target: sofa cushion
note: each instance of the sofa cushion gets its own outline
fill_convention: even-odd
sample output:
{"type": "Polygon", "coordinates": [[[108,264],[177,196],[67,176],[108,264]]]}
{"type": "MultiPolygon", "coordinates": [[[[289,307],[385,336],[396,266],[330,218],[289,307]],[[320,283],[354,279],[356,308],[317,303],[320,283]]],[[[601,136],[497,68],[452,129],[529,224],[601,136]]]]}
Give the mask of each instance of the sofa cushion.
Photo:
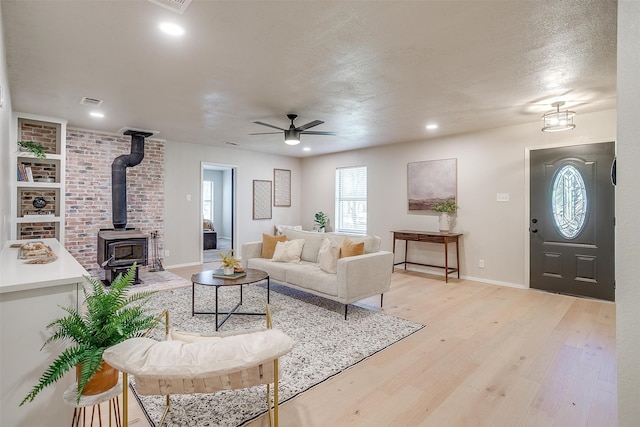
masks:
{"type": "Polygon", "coordinates": [[[353,256],[364,255],[364,248],[365,242],[355,242],[351,241],[348,237],[345,237],[342,243],[340,253],[340,258],[344,258],[353,256]]]}
{"type": "Polygon", "coordinates": [[[379,236],[371,235],[363,235],[342,233],[332,232],[328,232],[330,233],[325,233],[327,238],[329,238],[336,241],[340,246],[345,238],[349,238],[353,242],[359,243],[360,242],[364,242],[364,253],[372,253],[380,251],[381,240],[379,236]]]}
{"type": "Polygon", "coordinates": [[[287,240],[287,236],[273,236],[263,233],[263,238],[262,251],[261,258],[271,259],[274,253],[277,242],[283,242],[287,240]]]}
{"type": "Polygon", "coordinates": [[[303,261],[307,261],[315,263],[318,261],[318,253],[324,237],[323,233],[289,229],[285,229],[284,234],[288,240],[300,239],[304,239],[305,243],[301,254],[301,258],[303,261]]]}
{"type": "Polygon", "coordinates": [[[317,263],[303,262],[299,264],[287,264],[286,277],[286,282],[303,288],[311,290],[330,296],[334,297],[338,295],[338,282],[335,274],[332,274],[322,271],[317,263]]]}
{"type": "Polygon", "coordinates": [[[320,248],[318,256],[318,261],[320,269],[326,272],[335,274],[337,271],[337,262],[339,258],[340,254],[340,246],[335,241],[325,238],[320,248]]]}
{"type": "Polygon", "coordinates": [[[275,225],[275,233],[273,233],[277,236],[282,235],[284,230],[287,229],[302,230],[302,226],[300,225],[275,225]]]}
{"type": "Polygon", "coordinates": [[[305,242],[304,239],[295,239],[282,242],[277,242],[273,256],[271,260],[278,262],[299,262],[302,250],[305,242]]]}
{"type": "Polygon", "coordinates": [[[270,259],[258,258],[251,258],[247,260],[247,267],[264,271],[269,275],[271,279],[279,281],[286,281],[286,270],[288,266],[293,265],[288,263],[275,262],[270,259]]]}

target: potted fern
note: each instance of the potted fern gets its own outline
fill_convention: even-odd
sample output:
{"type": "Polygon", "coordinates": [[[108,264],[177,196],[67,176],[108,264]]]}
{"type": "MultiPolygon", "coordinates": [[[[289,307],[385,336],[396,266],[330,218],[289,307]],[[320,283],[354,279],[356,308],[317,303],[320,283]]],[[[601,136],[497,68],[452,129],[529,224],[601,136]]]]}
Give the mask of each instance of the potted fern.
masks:
{"type": "Polygon", "coordinates": [[[83,394],[87,395],[98,394],[109,389],[117,384],[119,372],[105,363],[101,358],[104,350],[129,338],[140,336],[157,323],[156,315],[150,314],[143,305],[154,292],[150,291],[128,294],[135,279],[135,263],[124,275],[119,274],[107,289],[99,279],[84,277],[92,285],[90,290],[84,287],[85,309],[84,313],[79,313],[74,307],[61,307],[68,314],[51,322],[46,328],[53,330],[53,334],[45,342],[43,347],[54,341],[72,342],[71,346],[64,350],[43,373],[38,382],[20,404],[33,401],[38,393],[61,378],[67,372],[76,367],[77,391],[77,402],[83,394]],[[102,375],[110,375],[102,389],[94,387],[95,381],[99,382],[102,375]]]}

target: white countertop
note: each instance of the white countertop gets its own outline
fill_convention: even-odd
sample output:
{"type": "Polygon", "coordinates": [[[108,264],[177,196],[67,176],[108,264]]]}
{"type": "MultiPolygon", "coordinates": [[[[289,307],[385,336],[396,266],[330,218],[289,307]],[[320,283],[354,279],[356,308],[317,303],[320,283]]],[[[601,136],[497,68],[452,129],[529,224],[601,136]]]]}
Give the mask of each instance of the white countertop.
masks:
{"type": "Polygon", "coordinates": [[[78,262],[56,239],[38,239],[50,247],[58,257],[56,261],[46,264],[25,264],[23,260],[18,259],[19,248],[11,248],[10,245],[16,243],[25,243],[34,240],[24,240],[8,241],[0,254],[0,293],[4,293],[44,288],[73,283],[81,283],[85,282],[84,276],[89,274],[78,262]]]}

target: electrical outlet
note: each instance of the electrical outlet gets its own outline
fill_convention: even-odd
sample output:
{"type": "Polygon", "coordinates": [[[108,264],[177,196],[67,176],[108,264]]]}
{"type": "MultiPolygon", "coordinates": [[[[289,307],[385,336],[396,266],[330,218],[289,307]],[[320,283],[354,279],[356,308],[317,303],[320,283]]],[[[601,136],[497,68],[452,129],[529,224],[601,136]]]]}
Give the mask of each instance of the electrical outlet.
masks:
{"type": "Polygon", "coordinates": [[[508,202],[509,200],[509,193],[497,193],[497,195],[496,200],[499,202],[508,202]]]}
{"type": "Polygon", "coordinates": [[[165,250],[164,253],[165,257],[169,257],[170,256],[170,252],[169,250],[165,250]]]}
{"type": "Polygon", "coordinates": [[[479,268],[485,268],[485,260],[481,260],[483,259],[479,260],[479,268]]]}

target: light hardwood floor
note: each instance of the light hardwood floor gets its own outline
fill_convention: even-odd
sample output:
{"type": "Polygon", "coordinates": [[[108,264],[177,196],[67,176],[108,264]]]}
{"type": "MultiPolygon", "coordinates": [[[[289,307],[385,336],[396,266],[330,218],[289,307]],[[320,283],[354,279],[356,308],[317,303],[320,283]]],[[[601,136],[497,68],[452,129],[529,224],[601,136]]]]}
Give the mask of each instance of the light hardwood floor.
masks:
{"type": "MultiPolygon", "coordinates": [[[[372,426],[617,426],[617,413],[615,339],[615,305],[611,303],[454,279],[445,285],[443,278],[398,269],[393,275],[391,289],[384,297],[383,312],[428,325],[422,330],[280,406],[280,426],[285,427],[372,426]]],[[[148,426],[146,419],[132,397],[130,426],[148,426]]],[[[173,272],[188,279],[199,268],[174,268],[173,272]]],[[[358,303],[369,308],[380,311],[378,296],[358,303]]],[[[265,416],[248,425],[252,427],[269,426],[265,416]]]]}

